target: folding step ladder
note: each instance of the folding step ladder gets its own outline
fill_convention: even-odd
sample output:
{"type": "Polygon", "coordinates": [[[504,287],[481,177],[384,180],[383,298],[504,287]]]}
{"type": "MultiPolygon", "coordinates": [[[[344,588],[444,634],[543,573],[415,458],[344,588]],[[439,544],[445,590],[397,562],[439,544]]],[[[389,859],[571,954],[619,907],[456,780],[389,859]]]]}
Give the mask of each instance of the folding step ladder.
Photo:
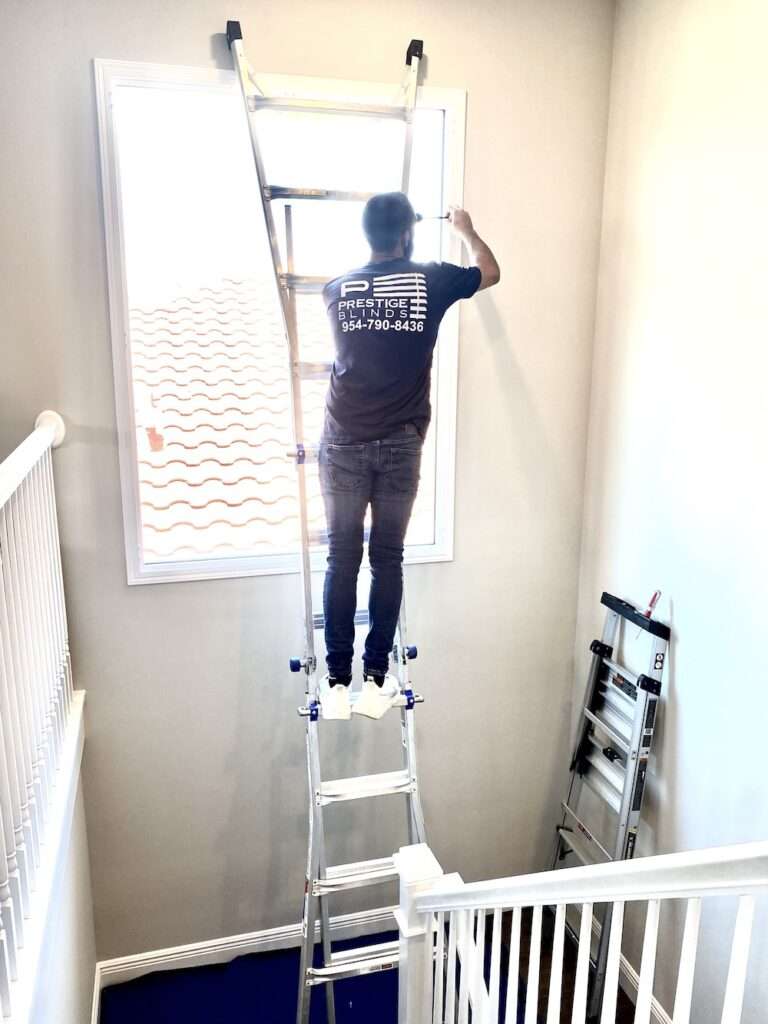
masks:
{"type": "MultiPolygon", "coordinates": [[[[307,510],[306,463],[317,459],[317,445],[305,444],[302,408],[302,381],[327,378],[333,364],[304,361],[300,357],[296,307],[297,293],[321,293],[325,279],[297,274],[293,264],[293,229],[291,205],[285,205],[286,258],[283,265],[271,204],[272,200],[303,199],[363,202],[370,193],[268,185],[256,131],[256,117],[261,108],[400,119],[406,124],[401,181],[393,184],[408,193],[413,139],[413,117],[424,43],[412,39],[406,55],[406,75],[400,103],[392,106],[263,96],[245,56],[239,22],[227,22],[226,33],[244,100],[263,213],[273,261],[289,355],[294,446],[291,453],[297,467],[304,625],[304,656],[290,661],[291,671],[305,673],[305,703],[298,712],[305,719],[309,793],[309,839],[303,913],[297,1023],[308,1024],[311,990],[315,985],[325,984],[329,1024],[335,1021],[333,982],[341,979],[398,967],[398,942],[333,952],[330,939],[328,898],[335,893],[391,881],[398,877],[392,857],[329,867],[326,860],[323,814],[326,806],[347,801],[398,794],[406,798],[409,843],[425,842],[425,831],[418,787],[413,711],[422,698],[413,692],[409,679],[409,663],[418,651],[407,643],[405,605],[401,605],[393,654],[397,668],[398,690],[394,705],[401,710],[401,767],[394,771],[354,778],[322,781],[318,730],[321,708],[314,631],[323,628],[323,616],[312,613],[310,546],[315,538],[310,535],[307,510]],[[313,955],[318,917],[322,949],[322,964],[315,967],[313,955]]],[[[357,613],[356,622],[365,621],[365,614],[357,613]]]]}
{"type": "MultiPolygon", "coordinates": [[[[585,865],[633,858],[645,787],[647,768],[656,724],[663,672],[670,635],[669,627],[617,597],[604,592],[600,602],[607,609],[602,638],[591,643],[592,657],[577,740],[570,766],[571,777],[567,799],[562,802],[563,819],[558,827],[554,867],[571,854],[585,865]],[[637,675],[615,660],[621,622],[637,626],[652,639],[649,672],[637,675]],[[585,819],[579,805],[584,785],[588,787],[608,810],[613,833],[612,840],[603,844],[585,819]]],[[[602,1003],[610,926],[610,904],[604,913],[588,1015],[589,1019],[597,1018],[602,1003]]]]}

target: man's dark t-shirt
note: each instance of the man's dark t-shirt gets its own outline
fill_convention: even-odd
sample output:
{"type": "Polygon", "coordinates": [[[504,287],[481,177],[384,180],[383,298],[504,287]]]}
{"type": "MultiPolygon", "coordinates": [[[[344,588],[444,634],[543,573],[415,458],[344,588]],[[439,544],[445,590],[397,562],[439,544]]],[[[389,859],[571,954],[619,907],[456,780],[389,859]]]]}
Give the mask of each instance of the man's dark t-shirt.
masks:
{"type": "Polygon", "coordinates": [[[413,424],[424,437],[432,413],[429,399],[432,356],[442,318],[454,301],[473,296],[482,281],[479,268],[463,268],[447,263],[417,263],[399,258],[366,265],[326,284],[323,294],[335,342],[336,352],[326,402],[325,436],[360,442],[384,438],[407,424],[413,424]]]}

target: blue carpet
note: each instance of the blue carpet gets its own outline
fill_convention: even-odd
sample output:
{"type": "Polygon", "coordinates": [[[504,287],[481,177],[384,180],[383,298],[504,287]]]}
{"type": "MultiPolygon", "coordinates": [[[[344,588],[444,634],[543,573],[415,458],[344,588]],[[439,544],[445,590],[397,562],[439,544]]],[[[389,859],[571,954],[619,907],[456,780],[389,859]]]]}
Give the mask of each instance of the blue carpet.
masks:
{"type": "MultiPolygon", "coordinates": [[[[158,972],[121,984],[107,987],[102,991],[100,1024],[247,1024],[295,1024],[299,953],[297,949],[241,956],[229,963],[182,970],[158,972]]],[[[348,979],[335,983],[336,1024],[395,1024],[397,1017],[397,970],[348,979]]],[[[311,1024],[327,1024],[324,985],[313,989],[311,1024]]],[[[398,933],[386,933],[351,942],[334,943],[334,949],[395,940],[398,933]]]]}

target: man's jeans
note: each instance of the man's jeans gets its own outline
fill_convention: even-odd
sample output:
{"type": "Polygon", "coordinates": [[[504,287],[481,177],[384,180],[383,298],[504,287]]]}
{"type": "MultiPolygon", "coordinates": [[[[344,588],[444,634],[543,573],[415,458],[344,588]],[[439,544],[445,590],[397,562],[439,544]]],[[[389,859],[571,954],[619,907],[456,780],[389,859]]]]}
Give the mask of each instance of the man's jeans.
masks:
{"type": "Polygon", "coordinates": [[[402,596],[402,563],[404,538],[418,487],[422,440],[415,428],[409,425],[384,439],[365,443],[344,443],[344,439],[325,438],[320,445],[319,464],[320,481],[326,510],[329,550],[323,597],[328,674],[338,677],[350,676],[352,667],[358,570],[362,559],[365,513],[370,503],[372,520],[369,542],[369,559],[372,577],[369,604],[370,629],[365,642],[364,672],[381,675],[387,672],[402,596]]]}

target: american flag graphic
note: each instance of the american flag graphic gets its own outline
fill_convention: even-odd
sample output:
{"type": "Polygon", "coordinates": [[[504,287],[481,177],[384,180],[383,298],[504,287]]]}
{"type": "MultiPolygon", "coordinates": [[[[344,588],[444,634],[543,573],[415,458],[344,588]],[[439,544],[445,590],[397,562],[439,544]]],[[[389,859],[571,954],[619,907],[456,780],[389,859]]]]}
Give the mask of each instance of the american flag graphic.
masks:
{"type": "Polygon", "coordinates": [[[375,298],[409,298],[409,319],[425,320],[427,312],[427,291],[425,274],[420,272],[377,276],[373,277],[373,294],[375,298]]]}

